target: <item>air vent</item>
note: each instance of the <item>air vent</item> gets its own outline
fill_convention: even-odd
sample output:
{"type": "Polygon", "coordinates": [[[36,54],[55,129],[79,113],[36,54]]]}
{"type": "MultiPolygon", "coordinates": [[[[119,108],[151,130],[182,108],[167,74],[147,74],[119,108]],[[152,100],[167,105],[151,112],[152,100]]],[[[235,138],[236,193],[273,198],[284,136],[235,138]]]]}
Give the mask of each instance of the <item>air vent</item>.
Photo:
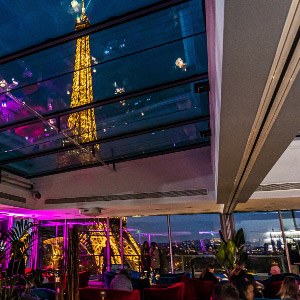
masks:
{"type": "Polygon", "coordinates": [[[22,203],[26,203],[26,198],[17,196],[15,195],[8,194],[6,193],[0,192],[0,198],[1,198],[14,201],[22,203]]]}
{"type": "Polygon", "coordinates": [[[257,190],[255,191],[274,191],[287,190],[296,189],[300,189],[300,182],[295,182],[297,183],[286,183],[276,184],[262,185],[258,186],[257,190]]]}
{"type": "Polygon", "coordinates": [[[207,189],[199,189],[197,190],[189,190],[177,191],[157,192],[147,193],[125,194],[118,195],[98,196],[88,197],[70,198],[48,199],[45,200],[45,204],[60,204],[69,203],[88,202],[103,201],[126,200],[141,199],[156,198],[173,197],[192,196],[203,195],[207,195],[207,189]]]}

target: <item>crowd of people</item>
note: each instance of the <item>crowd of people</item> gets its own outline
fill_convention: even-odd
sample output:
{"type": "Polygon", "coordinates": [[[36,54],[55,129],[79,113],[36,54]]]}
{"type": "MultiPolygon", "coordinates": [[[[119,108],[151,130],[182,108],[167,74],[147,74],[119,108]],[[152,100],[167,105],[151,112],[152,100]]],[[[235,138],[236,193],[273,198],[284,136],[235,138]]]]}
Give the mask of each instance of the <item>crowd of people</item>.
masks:
{"type": "MultiPolygon", "coordinates": [[[[253,276],[247,273],[243,264],[237,264],[235,268],[231,273],[229,277],[229,281],[224,281],[220,282],[218,278],[214,274],[214,266],[209,263],[200,275],[199,279],[206,281],[212,281],[216,283],[215,288],[214,286],[213,300],[253,300],[256,298],[263,298],[263,292],[264,288],[268,288],[269,283],[277,280],[279,274],[282,278],[282,283],[278,294],[278,298],[287,299],[300,300],[298,282],[298,277],[294,275],[290,276],[282,274],[278,267],[276,274],[270,272],[270,277],[264,281],[256,281],[253,276]]],[[[127,270],[122,269],[115,277],[110,284],[110,288],[115,289],[131,291],[133,289],[129,274],[128,274],[127,270]]],[[[159,272],[156,264],[157,262],[157,256],[154,252],[153,258],[155,259],[151,268],[151,252],[158,250],[153,243],[149,250],[149,254],[147,257],[147,264],[149,261],[148,270],[150,270],[159,272]]],[[[142,246],[147,250],[147,246],[146,244],[142,246]]]]}
{"type": "MultiPolygon", "coordinates": [[[[256,290],[256,284],[252,281],[245,281],[237,285],[236,285],[231,282],[220,282],[215,286],[213,296],[213,300],[253,300],[256,298],[261,298],[261,296],[259,297],[255,294],[256,290]]],[[[299,294],[299,288],[297,280],[291,276],[286,276],[282,282],[280,290],[278,294],[278,299],[285,299],[298,300],[300,299],[299,294]]]]}
{"type": "MultiPolygon", "coordinates": [[[[264,298],[264,290],[267,290],[272,282],[282,282],[279,291],[276,296],[281,299],[287,299],[300,300],[299,287],[300,277],[297,275],[289,273],[282,273],[277,263],[273,263],[270,270],[270,275],[265,281],[259,281],[254,279],[253,275],[248,274],[243,263],[238,263],[229,275],[229,281],[219,282],[215,285],[213,300],[253,300],[256,298],[264,298]]],[[[211,281],[217,282],[218,279],[214,276],[214,269],[212,265],[208,265],[205,270],[201,273],[200,278],[211,281]]]]}
{"type": "MultiPolygon", "coordinates": [[[[299,293],[299,289],[298,285],[300,281],[300,277],[294,274],[288,273],[282,273],[278,264],[274,262],[271,266],[269,274],[270,275],[266,280],[262,281],[257,280],[250,274],[247,271],[244,263],[237,263],[234,269],[228,275],[228,281],[220,281],[220,279],[214,275],[215,269],[214,264],[208,264],[198,278],[205,281],[213,281],[215,284],[213,299],[216,300],[254,300],[254,298],[264,298],[264,291],[267,291],[270,285],[274,282],[282,282],[279,293],[277,294],[278,298],[300,300],[299,293]]],[[[160,275],[162,271],[162,255],[157,243],[153,242],[150,245],[146,240],[141,247],[141,268],[142,274],[146,277],[151,276],[149,274],[160,275]]],[[[111,283],[111,288],[120,289],[132,290],[132,285],[127,270],[121,270],[119,274],[115,277],[111,283]]]]}

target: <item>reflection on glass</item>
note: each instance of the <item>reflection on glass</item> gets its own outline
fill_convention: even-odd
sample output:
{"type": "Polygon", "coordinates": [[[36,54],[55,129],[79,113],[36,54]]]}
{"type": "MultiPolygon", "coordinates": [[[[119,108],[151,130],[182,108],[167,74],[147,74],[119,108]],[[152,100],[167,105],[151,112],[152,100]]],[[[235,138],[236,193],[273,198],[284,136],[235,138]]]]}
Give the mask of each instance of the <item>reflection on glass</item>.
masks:
{"type": "MultiPolygon", "coordinates": [[[[211,137],[203,135],[203,132],[207,131],[209,127],[209,121],[186,125],[164,130],[154,131],[154,134],[150,133],[101,143],[101,156],[104,161],[111,161],[119,159],[130,159],[138,155],[151,155],[157,151],[172,151],[172,149],[176,150],[186,146],[197,144],[208,143],[211,137]]],[[[50,172],[58,169],[59,167],[57,156],[61,155],[61,153],[57,153],[24,160],[17,162],[12,162],[6,165],[6,166],[31,175],[36,175],[45,172],[50,172]]],[[[78,167],[83,165],[83,162],[75,158],[68,160],[68,167],[78,167]]]]}
{"type": "MultiPolygon", "coordinates": [[[[199,95],[193,93],[193,84],[179,86],[179,87],[145,95],[145,96],[129,99],[120,104],[119,102],[95,108],[95,115],[97,123],[97,133],[98,137],[105,138],[151,127],[163,125],[169,122],[174,122],[208,115],[208,93],[203,93],[199,95]]],[[[62,147],[64,136],[62,133],[58,134],[54,127],[60,126],[63,133],[73,137],[73,133],[68,128],[68,123],[69,115],[61,117],[58,124],[55,118],[47,119],[49,125],[39,122],[29,125],[20,126],[12,130],[0,132],[0,138],[3,145],[0,151],[1,159],[6,159],[23,156],[27,154],[32,154],[48,150],[62,147]]],[[[190,125],[184,131],[192,137],[195,135],[195,130],[190,125]]],[[[151,135],[155,135],[154,131],[151,135]]]]}

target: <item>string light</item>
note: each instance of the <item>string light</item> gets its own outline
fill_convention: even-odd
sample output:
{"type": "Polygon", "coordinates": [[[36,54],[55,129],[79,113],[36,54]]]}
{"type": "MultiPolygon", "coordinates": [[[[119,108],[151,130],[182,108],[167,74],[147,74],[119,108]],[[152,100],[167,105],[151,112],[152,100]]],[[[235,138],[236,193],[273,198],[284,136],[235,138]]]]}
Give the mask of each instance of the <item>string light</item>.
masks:
{"type": "Polygon", "coordinates": [[[187,64],[183,62],[185,61],[181,60],[183,59],[179,57],[179,58],[176,59],[175,64],[176,66],[184,71],[188,70],[187,69],[187,64]]]}
{"type": "Polygon", "coordinates": [[[78,1],[74,0],[72,0],[71,3],[72,8],[75,8],[79,6],[79,5],[78,1]]]}
{"type": "Polygon", "coordinates": [[[116,87],[114,94],[120,94],[125,93],[125,88],[123,87],[116,87]]]}
{"type": "Polygon", "coordinates": [[[5,80],[4,79],[0,81],[0,87],[2,88],[6,87],[7,84],[5,80]]]}

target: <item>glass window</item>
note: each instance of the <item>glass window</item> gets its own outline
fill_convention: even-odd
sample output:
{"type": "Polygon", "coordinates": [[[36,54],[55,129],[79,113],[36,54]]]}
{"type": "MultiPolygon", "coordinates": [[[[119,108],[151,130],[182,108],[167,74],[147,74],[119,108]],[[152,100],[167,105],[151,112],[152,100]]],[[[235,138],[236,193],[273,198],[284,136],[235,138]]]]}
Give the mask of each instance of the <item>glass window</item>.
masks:
{"type": "Polygon", "coordinates": [[[46,268],[49,272],[45,275],[49,281],[54,280],[54,275],[53,271],[58,269],[62,269],[63,265],[63,259],[64,253],[63,245],[64,247],[63,237],[63,233],[64,221],[42,221],[41,224],[42,230],[39,231],[39,256],[38,254],[39,259],[38,268],[45,270],[46,268]]]}
{"type": "MultiPolygon", "coordinates": [[[[81,10],[81,1],[77,0],[67,1],[68,0],[54,1],[42,1],[33,0],[29,2],[15,1],[12,6],[11,3],[2,2],[0,15],[1,17],[1,24],[0,33],[2,38],[1,43],[0,56],[4,55],[33,45],[44,41],[73,31],[76,18],[81,10]]],[[[121,15],[130,11],[135,10],[156,2],[152,0],[142,0],[136,1],[134,0],[120,1],[111,0],[104,3],[100,1],[85,1],[86,12],[90,20],[93,24],[117,16],[121,15]]]]}
{"type": "MultiPolygon", "coordinates": [[[[94,31],[85,37],[86,45],[83,50],[79,45],[83,37],[60,44],[2,64],[1,69],[0,104],[0,161],[5,168],[25,177],[78,168],[92,164],[110,163],[208,145],[210,141],[209,118],[207,71],[208,71],[206,33],[203,1],[194,0],[174,3],[151,13],[148,8],[146,13],[118,24],[117,15],[154,2],[149,0],[133,1],[129,0],[112,11],[113,5],[105,5],[104,11],[99,15],[96,4],[89,0],[86,5],[87,15],[93,24],[113,14],[116,25],[94,31]],[[68,110],[90,103],[97,106],[80,113],[68,110]],[[69,152],[67,148],[85,142],[91,143],[88,148],[69,152]],[[78,86],[87,85],[84,97],[77,98],[78,86]],[[195,82],[197,82],[196,90],[204,92],[200,95],[195,93],[195,82]],[[199,87],[198,82],[205,79],[199,87]],[[63,153],[56,155],[56,150],[63,153]]],[[[31,45],[73,30],[76,17],[80,12],[80,1],[73,0],[71,4],[61,0],[59,5],[36,5],[33,16],[31,6],[20,4],[13,8],[13,18],[9,8],[2,19],[0,50],[3,55],[31,45]],[[16,32],[21,36],[5,39],[7,34],[11,37],[10,23],[16,23],[20,28],[16,32]],[[26,35],[20,33],[26,28],[26,35]],[[49,11],[53,11],[53,16],[49,16],[49,11]],[[40,26],[32,26],[38,22],[40,26]],[[30,11],[27,17],[26,11],[30,11]]]]}
{"type": "MultiPolygon", "coordinates": [[[[97,277],[98,273],[105,271],[107,267],[106,242],[106,218],[98,218],[95,219],[68,220],[68,224],[69,228],[74,225],[78,226],[79,236],[79,270],[84,271],[88,270],[90,272],[91,278],[97,277]]],[[[114,257],[114,253],[112,253],[112,257],[114,257]]]]}
{"type": "Polygon", "coordinates": [[[170,260],[169,241],[168,237],[167,216],[150,216],[148,217],[137,217],[139,218],[129,217],[127,219],[127,229],[135,241],[140,247],[146,241],[150,245],[153,241],[157,244],[160,251],[160,265],[162,273],[166,273],[170,272],[170,260]]]}
{"type": "Polygon", "coordinates": [[[172,242],[174,265],[174,272],[191,272],[192,268],[191,261],[195,268],[196,275],[203,270],[206,264],[211,262],[215,262],[214,253],[220,241],[219,233],[220,227],[220,219],[219,214],[201,214],[196,215],[177,215],[171,216],[172,242]]]}
{"type": "MultiPolygon", "coordinates": [[[[133,237],[131,229],[127,227],[127,218],[123,218],[122,221],[122,234],[123,256],[123,260],[124,268],[127,268],[131,270],[140,272],[140,266],[141,268],[140,261],[140,245],[138,242],[138,240],[133,237]]],[[[131,276],[134,276],[132,272],[131,276]]]]}
{"type": "Polygon", "coordinates": [[[300,211],[298,210],[294,210],[293,212],[292,210],[293,219],[295,227],[295,230],[300,231],[300,211]]]}
{"type": "Polygon", "coordinates": [[[283,219],[283,225],[285,233],[290,259],[291,265],[291,269],[292,273],[294,273],[298,274],[299,272],[300,257],[299,253],[300,237],[300,230],[298,226],[299,225],[300,217],[300,212],[298,211],[281,211],[282,221],[283,219]]]}
{"type": "Polygon", "coordinates": [[[277,212],[252,212],[248,213],[235,213],[234,216],[236,230],[243,228],[245,235],[246,245],[246,249],[249,254],[247,265],[248,270],[257,273],[269,273],[270,267],[272,262],[277,262],[283,271],[286,271],[286,260],[284,256],[284,245],[280,228],[279,218],[277,212]]]}

